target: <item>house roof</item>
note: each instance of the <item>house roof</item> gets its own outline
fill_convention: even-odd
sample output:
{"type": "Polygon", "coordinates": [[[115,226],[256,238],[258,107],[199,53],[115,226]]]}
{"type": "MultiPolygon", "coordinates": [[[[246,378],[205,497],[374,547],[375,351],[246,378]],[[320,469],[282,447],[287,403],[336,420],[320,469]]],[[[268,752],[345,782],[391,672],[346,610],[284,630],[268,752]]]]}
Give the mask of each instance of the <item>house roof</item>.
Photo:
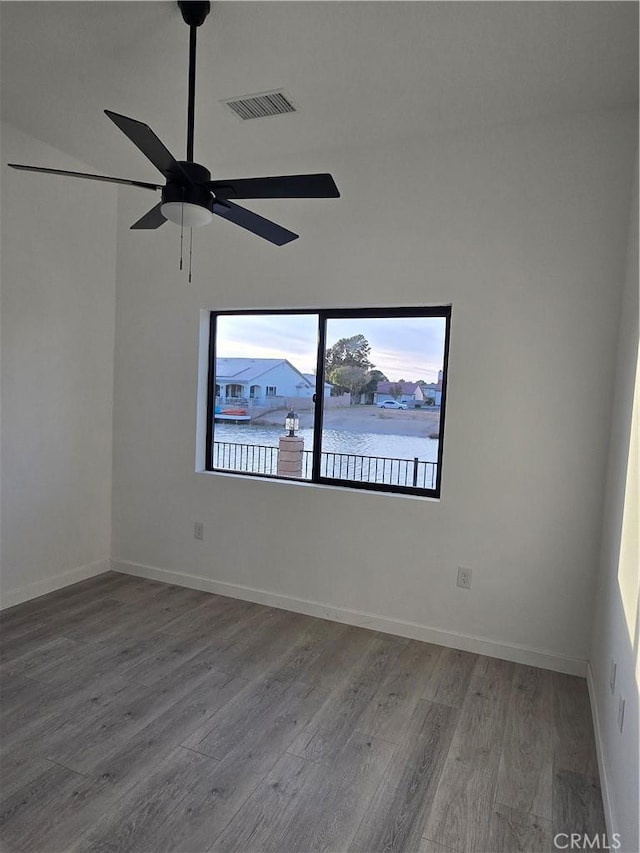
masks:
{"type": "Polygon", "coordinates": [[[250,380],[283,363],[285,359],[274,359],[232,358],[216,358],[216,378],[234,379],[240,382],[245,382],[250,380]]]}
{"type": "Polygon", "coordinates": [[[216,380],[231,380],[241,383],[249,382],[262,376],[266,373],[281,365],[287,366],[306,382],[308,382],[305,376],[286,359],[252,358],[216,358],[216,380]]]}
{"type": "MultiPolygon", "coordinates": [[[[315,386],[316,382],[316,376],[313,374],[308,373],[304,373],[303,375],[311,384],[315,386]]],[[[329,388],[333,387],[332,383],[325,381],[324,386],[329,388]]]]}

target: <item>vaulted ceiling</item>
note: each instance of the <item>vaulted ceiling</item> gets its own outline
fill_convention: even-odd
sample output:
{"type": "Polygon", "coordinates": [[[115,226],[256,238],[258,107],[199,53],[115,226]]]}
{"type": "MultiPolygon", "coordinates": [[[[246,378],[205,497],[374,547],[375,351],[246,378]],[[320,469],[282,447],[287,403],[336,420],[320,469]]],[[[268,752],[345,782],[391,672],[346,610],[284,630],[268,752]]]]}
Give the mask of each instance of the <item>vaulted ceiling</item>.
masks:
{"type": "MultiPolygon", "coordinates": [[[[336,146],[354,146],[482,125],[528,120],[549,115],[633,107],[638,97],[638,3],[624,2],[214,2],[208,19],[199,31],[195,159],[208,164],[214,173],[223,166],[237,175],[251,174],[255,163],[290,154],[323,153],[336,146]],[[300,109],[295,114],[242,122],[220,103],[221,99],[283,87],[300,109]]],[[[3,117],[24,131],[73,155],[102,173],[156,181],[155,170],[102,113],[104,107],[146,121],[180,160],[185,150],[188,32],[175,2],[5,2],[1,4],[1,104],[3,117]]]]}

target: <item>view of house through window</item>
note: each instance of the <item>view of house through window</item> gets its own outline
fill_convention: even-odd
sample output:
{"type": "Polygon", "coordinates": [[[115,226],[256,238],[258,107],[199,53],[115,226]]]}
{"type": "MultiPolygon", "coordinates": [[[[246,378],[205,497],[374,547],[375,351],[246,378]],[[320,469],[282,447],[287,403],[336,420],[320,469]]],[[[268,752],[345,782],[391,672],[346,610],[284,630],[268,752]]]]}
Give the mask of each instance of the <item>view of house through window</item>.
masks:
{"type": "Polygon", "coordinates": [[[278,476],[279,445],[287,412],[293,407],[306,426],[299,434],[304,437],[306,448],[302,455],[301,478],[310,479],[312,466],[315,377],[314,372],[317,353],[318,314],[218,314],[215,321],[215,396],[210,469],[278,476]]]}
{"type": "Polygon", "coordinates": [[[207,469],[333,483],[378,490],[439,495],[440,489],[450,308],[432,309],[384,309],[301,312],[213,312],[211,316],[211,349],[207,469]]]}

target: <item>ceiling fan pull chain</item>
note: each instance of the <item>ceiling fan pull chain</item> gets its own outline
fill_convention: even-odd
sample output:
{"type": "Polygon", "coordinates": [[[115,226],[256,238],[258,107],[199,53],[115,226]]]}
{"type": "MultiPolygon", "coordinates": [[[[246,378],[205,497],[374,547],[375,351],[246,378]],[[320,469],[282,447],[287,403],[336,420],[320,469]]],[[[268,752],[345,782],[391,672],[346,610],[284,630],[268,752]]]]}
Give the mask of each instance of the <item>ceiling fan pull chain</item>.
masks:
{"type": "Polygon", "coordinates": [[[192,281],[192,248],[193,232],[193,228],[191,228],[190,231],[189,259],[189,265],[188,280],[190,284],[192,281]]]}
{"type": "MultiPolygon", "coordinates": [[[[183,268],[183,241],[184,219],[184,200],[181,206],[181,221],[180,244],[180,263],[179,268],[181,272],[183,268]]],[[[183,193],[184,196],[184,190],[183,193]]]]}

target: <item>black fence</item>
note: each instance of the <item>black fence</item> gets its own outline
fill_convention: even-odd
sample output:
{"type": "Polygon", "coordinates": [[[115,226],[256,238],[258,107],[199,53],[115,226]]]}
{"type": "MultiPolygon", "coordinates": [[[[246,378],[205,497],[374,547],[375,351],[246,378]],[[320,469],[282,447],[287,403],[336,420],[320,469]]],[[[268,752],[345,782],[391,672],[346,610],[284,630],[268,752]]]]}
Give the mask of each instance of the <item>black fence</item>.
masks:
{"type": "MultiPolygon", "coordinates": [[[[437,462],[422,461],[418,458],[408,459],[372,456],[328,451],[322,451],[320,465],[320,475],[331,479],[375,483],[424,489],[435,489],[437,462]]],[[[277,476],[278,447],[227,442],[213,442],[213,468],[219,470],[277,476]]],[[[313,451],[308,450],[303,452],[302,478],[310,480],[312,475],[313,451]]]]}
{"type": "Polygon", "coordinates": [[[213,441],[213,468],[218,469],[238,472],[277,475],[278,447],[213,441]]]}

